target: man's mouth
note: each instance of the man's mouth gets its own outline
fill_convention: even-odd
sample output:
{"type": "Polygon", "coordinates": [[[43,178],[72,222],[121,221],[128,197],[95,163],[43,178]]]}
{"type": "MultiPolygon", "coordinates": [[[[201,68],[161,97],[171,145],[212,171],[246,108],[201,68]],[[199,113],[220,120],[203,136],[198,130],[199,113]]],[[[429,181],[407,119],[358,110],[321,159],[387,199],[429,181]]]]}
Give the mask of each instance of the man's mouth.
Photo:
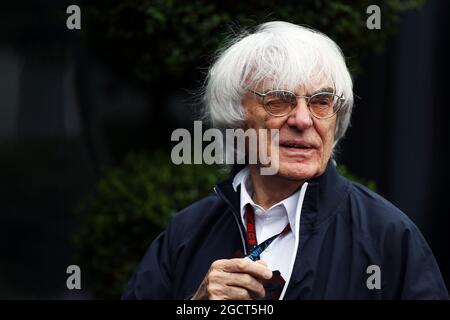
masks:
{"type": "Polygon", "coordinates": [[[302,142],[291,141],[281,142],[280,145],[281,147],[297,149],[311,149],[314,147],[310,144],[302,142]]]}

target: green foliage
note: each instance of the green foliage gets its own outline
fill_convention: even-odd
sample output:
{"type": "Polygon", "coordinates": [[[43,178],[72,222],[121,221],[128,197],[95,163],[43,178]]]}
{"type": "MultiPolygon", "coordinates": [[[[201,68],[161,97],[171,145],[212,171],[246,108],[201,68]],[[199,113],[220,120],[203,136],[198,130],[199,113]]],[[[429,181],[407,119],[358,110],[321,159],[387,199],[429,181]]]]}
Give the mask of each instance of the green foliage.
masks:
{"type": "Polygon", "coordinates": [[[82,2],[86,13],[83,19],[87,25],[83,30],[95,46],[111,64],[125,72],[131,71],[132,77],[142,80],[146,83],[172,85],[177,82],[186,85],[186,81],[202,78],[198,67],[205,69],[209,63],[208,58],[215,52],[226,37],[238,29],[252,27],[260,23],[272,20],[283,20],[316,28],[333,38],[342,48],[348,59],[351,72],[357,72],[361,62],[368,53],[381,51],[387,38],[397,31],[400,12],[420,7],[425,0],[396,0],[376,1],[370,0],[346,1],[305,0],[279,1],[261,0],[231,1],[193,0],[189,1],[175,0],[125,0],[113,4],[105,0],[86,0],[82,2]],[[366,26],[367,14],[367,7],[372,4],[379,5],[381,9],[381,30],[368,30],[366,26]]]}
{"type": "Polygon", "coordinates": [[[150,154],[142,154],[134,153],[127,156],[122,165],[107,171],[97,184],[96,194],[81,204],[77,211],[80,227],[74,238],[78,249],[80,263],[95,295],[104,298],[118,298],[150,243],[163,229],[173,214],[197,200],[213,192],[213,186],[227,175],[224,170],[215,166],[197,165],[173,165],[169,157],[162,153],[158,152],[150,154]]]}

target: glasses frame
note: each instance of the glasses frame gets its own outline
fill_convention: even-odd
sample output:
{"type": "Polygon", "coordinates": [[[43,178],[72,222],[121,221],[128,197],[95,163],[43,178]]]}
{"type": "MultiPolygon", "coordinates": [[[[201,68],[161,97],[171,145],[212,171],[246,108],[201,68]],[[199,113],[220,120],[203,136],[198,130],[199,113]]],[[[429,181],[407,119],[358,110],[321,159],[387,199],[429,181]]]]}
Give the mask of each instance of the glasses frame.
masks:
{"type": "Polygon", "coordinates": [[[313,95],[309,96],[296,95],[296,94],[288,90],[270,90],[264,93],[257,92],[249,89],[249,91],[258,96],[262,98],[263,106],[266,112],[271,115],[275,117],[282,117],[287,115],[292,112],[295,108],[297,104],[291,106],[290,110],[285,113],[280,115],[276,115],[268,111],[267,104],[265,98],[270,94],[276,92],[287,93],[291,94],[296,97],[296,99],[304,98],[306,101],[309,113],[314,117],[318,119],[328,119],[332,117],[338,113],[343,104],[342,102],[345,101],[344,95],[342,94],[340,96],[332,92],[328,92],[324,91],[315,93],[313,95]],[[314,114],[311,110],[309,102],[312,98],[322,94],[327,94],[332,95],[338,99],[337,103],[339,104],[337,108],[331,115],[324,117],[320,117],[314,114]]]}

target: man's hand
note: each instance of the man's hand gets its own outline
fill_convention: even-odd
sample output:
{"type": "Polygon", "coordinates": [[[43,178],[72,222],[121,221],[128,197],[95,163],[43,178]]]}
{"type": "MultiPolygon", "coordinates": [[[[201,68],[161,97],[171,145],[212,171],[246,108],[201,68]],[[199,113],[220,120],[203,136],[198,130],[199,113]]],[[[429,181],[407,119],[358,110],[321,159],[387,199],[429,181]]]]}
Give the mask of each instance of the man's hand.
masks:
{"type": "Polygon", "coordinates": [[[247,258],[237,258],[235,259],[225,259],[214,261],[194,296],[191,300],[250,300],[254,297],[259,297],[261,298],[265,296],[265,291],[263,286],[259,280],[264,279],[270,279],[272,276],[272,272],[264,261],[259,261],[255,262],[247,258]]]}

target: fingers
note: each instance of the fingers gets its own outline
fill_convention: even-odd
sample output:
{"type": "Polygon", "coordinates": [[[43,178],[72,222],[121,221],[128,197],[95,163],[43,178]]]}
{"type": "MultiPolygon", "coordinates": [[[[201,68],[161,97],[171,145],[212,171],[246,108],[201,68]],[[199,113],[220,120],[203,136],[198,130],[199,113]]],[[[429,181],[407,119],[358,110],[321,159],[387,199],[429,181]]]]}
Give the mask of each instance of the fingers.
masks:
{"type": "Polygon", "coordinates": [[[210,288],[210,300],[252,300],[252,299],[249,293],[246,289],[239,287],[231,287],[227,286],[227,287],[223,286],[215,285],[217,286],[212,285],[210,288]]]}
{"type": "Polygon", "coordinates": [[[252,297],[265,297],[265,290],[259,279],[270,279],[272,276],[272,272],[264,261],[254,262],[247,258],[241,258],[239,259],[224,259],[213,262],[207,274],[203,280],[193,299],[220,299],[243,300],[253,299],[252,297]]]}
{"type": "Polygon", "coordinates": [[[265,296],[265,290],[262,284],[257,280],[253,277],[247,274],[231,273],[232,274],[227,274],[226,283],[228,286],[237,287],[241,287],[252,293],[257,297],[262,298],[265,296]]]}
{"type": "Polygon", "coordinates": [[[226,286],[233,287],[240,287],[245,289],[250,292],[251,296],[261,297],[261,298],[265,296],[265,290],[262,284],[256,279],[248,274],[242,273],[228,273],[221,270],[213,270],[209,275],[209,279],[210,283],[218,284],[222,284],[226,286]]]}
{"type": "Polygon", "coordinates": [[[217,266],[224,271],[230,273],[246,273],[254,277],[262,279],[270,279],[272,276],[272,271],[266,266],[262,263],[254,262],[247,258],[238,258],[240,259],[218,260],[222,263],[217,266]]]}
{"type": "Polygon", "coordinates": [[[260,260],[256,261],[256,262],[261,264],[265,266],[266,268],[268,266],[267,262],[264,260],[260,260]]]}

